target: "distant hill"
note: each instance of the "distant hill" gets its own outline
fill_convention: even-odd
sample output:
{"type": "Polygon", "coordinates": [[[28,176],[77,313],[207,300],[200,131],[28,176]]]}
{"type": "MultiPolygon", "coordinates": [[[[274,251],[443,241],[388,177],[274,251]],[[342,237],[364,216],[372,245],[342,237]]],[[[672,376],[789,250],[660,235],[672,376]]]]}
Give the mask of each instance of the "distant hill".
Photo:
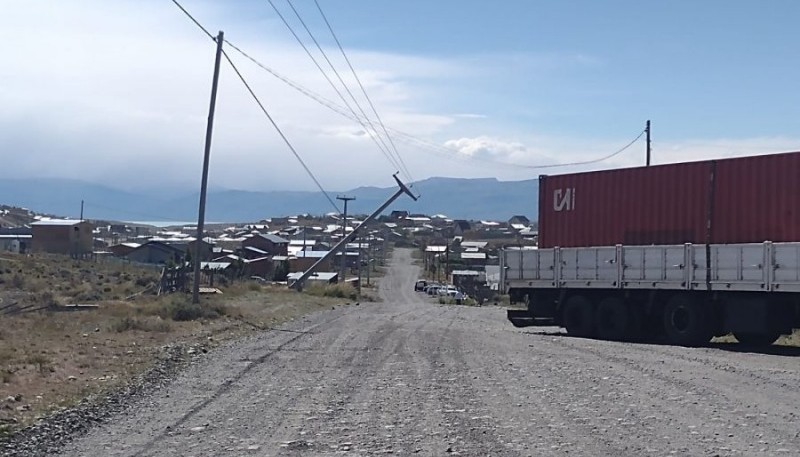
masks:
{"type": "MultiPolygon", "coordinates": [[[[81,200],[85,200],[85,218],[95,219],[135,221],[191,221],[197,218],[198,193],[166,194],[162,197],[155,197],[152,191],[139,193],[124,191],[100,185],[75,180],[43,179],[0,179],[0,203],[29,208],[35,211],[73,217],[79,217],[81,200]]],[[[532,220],[536,220],[538,199],[538,180],[512,181],[499,181],[493,178],[469,179],[436,177],[413,183],[412,190],[422,197],[416,202],[403,195],[387,210],[400,209],[413,213],[444,214],[452,218],[506,220],[514,214],[526,215],[532,220]]],[[[254,221],[270,217],[303,213],[323,214],[334,210],[321,192],[293,191],[271,191],[259,192],[232,190],[215,190],[208,193],[206,220],[221,222],[254,221]]],[[[332,198],[341,193],[357,197],[348,206],[349,214],[367,214],[384,202],[396,189],[392,188],[362,187],[346,191],[330,192],[332,198]]]]}

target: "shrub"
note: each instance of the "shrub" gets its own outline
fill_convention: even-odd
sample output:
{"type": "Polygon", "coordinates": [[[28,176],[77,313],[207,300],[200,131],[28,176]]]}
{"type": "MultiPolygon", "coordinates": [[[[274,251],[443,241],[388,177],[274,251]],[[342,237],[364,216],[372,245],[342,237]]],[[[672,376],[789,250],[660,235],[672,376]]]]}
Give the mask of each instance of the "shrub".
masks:
{"type": "Polygon", "coordinates": [[[28,364],[36,366],[39,371],[42,375],[46,374],[52,371],[51,366],[52,361],[49,358],[42,354],[35,354],[30,356],[25,360],[28,364]]]}
{"type": "Polygon", "coordinates": [[[328,297],[339,298],[344,298],[354,300],[358,299],[358,294],[355,288],[349,284],[334,284],[321,286],[314,285],[306,289],[306,292],[311,295],[328,297]]]}
{"type": "Polygon", "coordinates": [[[224,305],[218,304],[195,304],[188,301],[184,298],[180,298],[176,297],[165,305],[160,314],[162,318],[169,318],[175,321],[191,321],[201,319],[216,319],[227,314],[227,309],[224,305]]]}
{"type": "Polygon", "coordinates": [[[158,332],[165,333],[171,331],[171,325],[166,321],[157,317],[153,319],[141,319],[134,317],[126,316],[116,321],[111,324],[111,330],[120,333],[133,330],[137,330],[147,332],[158,332]]]}

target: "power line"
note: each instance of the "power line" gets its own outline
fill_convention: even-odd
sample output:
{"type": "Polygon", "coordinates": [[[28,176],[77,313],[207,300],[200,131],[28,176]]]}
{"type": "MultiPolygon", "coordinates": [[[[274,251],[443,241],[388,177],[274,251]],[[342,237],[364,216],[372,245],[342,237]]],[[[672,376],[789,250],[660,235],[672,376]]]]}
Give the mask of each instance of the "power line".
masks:
{"type": "MultiPolygon", "coordinates": [[[[600,162],[618,155],[640,138],[644,131],[626,147],[608,156],[582,162],[576,162],[563,164],[531,165],[505,162],[473,156],[458,155],[458,150],[443,146],[391,127],[385,127],[402,141],[438,154],[449,159],[458,159],[466,161],[477,161],[498,166],[510,168],[525,168],[530,169],[551,168],[582,165],[600,162]]],[[[347,111],[338,104],[292,80],[270,67],[266,65],[226,39],[226,43],[248,60],[280,81],[323,106],[338,114],[351,120],[358,121],[359,116],[347,111]]]]}
{"type": "MultiPolygon", "coordinates": [[[[303,19],[299,12],[294,6],[291,0],[286,0],[290,7],[318,50],[326,61],[331,69],[366,121],[378,137],[381,143],[391,155],[392,151],[382,137],[367,114],[342,77],[320,44],[303,19]]],[[[395,146],[394,150],[395,158],[394,165],[399,167],[408,178],[411,179],[409,174],[404,166],[395,146]]],[[[390,143],[392,143],[391,138],[385,130],[384,131],[390,143]]]]}
{"type": "Polygon", "coordinates": [[[173,3],[197,26],[210,38],[215,41],[216,39],[211,33],[184,8],[177,0],[172,0],[173,3]]]}
{"type": "MultiPolygon", "coordinates": [[[[267,0],[275,12],[309,57],[317,68],[345,105],[354,115],[361,125],[392,165],[399,168],[399,164],[394,160],[385,144],[381,145],[383,141],[380,136],[373,136],[374,127],[372,131],[360,118],[336,85],[331,79],[311,52],[302,40],[296,33],[291,25],[276,6],[272,0],[267,0]]],[[[345,88],[349,93],[349,90],[345,84],[345,88]]]]}
{"type": "Polygon", "coordinates": [[[245,87],[257,104],[263,113],[271,123],[287,146],[291,151],[307,173],[311,178],[329,202],[337,212],[341,212],[336,204],[307,165],[300,155],[271,116],[242,74],[233,62],[227,53],[223,49],[223,54],[226,59],[245,87]]]}
{"type": "MultiPolygon", "coordinates": [[[[390,127],[383,127],[399,136],[405,141],[437,153],[450,159],[474,160],[498,166],[529,169],[543,169],[594,164],[610,159],[622,153],[639,140],[646,130],[644,130],[628,144],[613,153],[606,156],[591,160],[566,163],[542,165],[529,165],[505,162],[473,156],[457,155],[458,151],[415,136],[390,127]]],[[[304,95],[335,112],[343,116],[360,123],[374,141],[378,144],[372,133],[366,127],[362,119],[348,103],[316,61],[285,19],[275,7],[271,0],[268,0],[290,30],[303,47],[326,78],[349,109],[350,113],[334,102],[304,87],[262,63],[228,40],[223,41],[260,68],[304,95]]],[[[266,111],[232,62],[227,53],[223,52],[225,56],[251,93],[292,151],[329,201],[339,212],[338,208],[316,179],[266,111]]],[[[170,0],[209,37],[216,42],[215,37],[192,16],[177,0],[170,0]]],[[[394,166],[398,166],[386,152],[377,145],[394,166]]],[[[386,136],[391,140],[391,136],[386,136]]],[[[402,162],[402,157],[398,156],[402,162]]]]}
{"type": "Polygon", "coordinates": [[[357,74],[341,43],[333,29],[326,15],[319,4],[318,0],[314,0],[315,4],[344,58],[359,86],[364,96],[368,102],[372,110],[390,143],[406,174],[409,180],[413,181],[408,169],[405,164],[394,142],[388,132],[383,121],[377,111],[371,99],[367,93],[363,84],[357,74]]]}
{"type": "MultiPolygon", "coordinates": [[[[288,139],[261,102],[241,73],[227,54],[223,49],[222,53],[257,104],[302,166],[329,202],[337,212],[341,212],[336,204],[327,192],[288,139]]],[[[204,27],[176,0],[171,1],[196,25],[208,36],[216,42],[216,38],[208,32],[208,30],[204,27]]],[[[228,41],[223,39],[224,43],[228,41]]]]}

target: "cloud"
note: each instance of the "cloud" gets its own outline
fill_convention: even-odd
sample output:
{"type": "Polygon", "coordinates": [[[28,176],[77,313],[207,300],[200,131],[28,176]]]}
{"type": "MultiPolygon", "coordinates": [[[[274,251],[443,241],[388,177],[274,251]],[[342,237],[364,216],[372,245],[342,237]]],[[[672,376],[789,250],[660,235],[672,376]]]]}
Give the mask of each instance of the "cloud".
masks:
{"type": "MultiPolygon", "coordinates": [[[[4,153],[0,177],[61,177],[88,180],[125,188],[166,186],[196,188],[199,182],[215,46],[169,2],[82,0],[67,2],[32,0],[6,4],[0,19],[0,40],[9,43],[0,71],[0,148],[4,153]]],[[[412,135],[394,137],[396,145],[416,180],[431,176],[530,178],[538,173],[534,166],[588,160],[608,154],[626,143],[630,138],[588,138],[573,132],[551,137],[522,121],[509,122],[505,113],[521,111],[497,104],[494,97],[479,103],[485,88],[498,88],[496,75],[525,82],[535,67],[549,74],[565,68],[590,69],[604,64],[590,55],[483,55],[454,58],[397,54],[343,43],[387,128],[412,135]],[[526,166],[493,165],[497,161],[526,166]]],[[[231,56],[277,123],[326,188],[343,190],[363,185],[391,185],[395,165],[386,160],[360,125],[326,108],[255,66],[228,47],[231,56]]],[[[222,64],[209,179],[217,187],[248,189],[314,189],[314,185],[226,63],[222,64]]],[[[226,30],[226,37],[275,70],[340,106],[344,104],[264,4],[185,0],[185,5],[213,31],[226,30]]],[[[655,142],[654,163],[794,149],[800,142],[790,138],[739,139],[655,142]]],[[[623,154],[593,168],[642,164],[642,147],[640,143],[623,154]]],[[[357,84],[342,61],[337,60],[341,74],[358,97],[357,84]]],[[[553,111],[527,99],[517,105],[539,112],[553,111]]],[[[516,87],[500,85],[499,89],[515,94],[516,87]]],[[[571,167],[551,171],[563,172],[587,169],[571,167]]],[[[365,112],[372,112],[365,100],[359,99],[365,112]]],[[[329,56],[340,59],[337,48],[329,56]]]]}

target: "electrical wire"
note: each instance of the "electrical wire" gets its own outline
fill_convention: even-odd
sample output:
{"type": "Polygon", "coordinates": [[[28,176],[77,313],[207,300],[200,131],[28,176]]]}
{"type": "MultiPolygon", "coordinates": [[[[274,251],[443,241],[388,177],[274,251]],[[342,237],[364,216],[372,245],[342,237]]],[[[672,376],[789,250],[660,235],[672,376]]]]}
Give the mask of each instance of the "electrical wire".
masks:
{"type": "Polygon", "coordinates": [[[267,118],[296,158],[329,202],[337,212],[342,212],[311,170],[274,120],[237,67],[227,53],[223,50],[223,54],[226,59],[232,68],[263,113],[267,118]]]}
{"type": "MultiPolygon", "coordinates": [[[[296,9],[291,0],[286,0],[290,7],[318,50],[321,54],[334,74],[354,103],[369,126],[389,153],[391,155],[394,151],[394,160],[393,165],[399,168],[410,180],[411,178],[405,165],[398,153],[396,147],[392,150],[383,138],[351,90],[340,74],[331,60],[301,16],[298,10],[296,9]]],[[[390,144],[394,146],[388,133],[384,128],[384,132],[390,144]]],[[[381,121],[379,115],[377,120],[381,121]]],[[[363,89],[362,84],[362,92],[366,93],[363,89]]],[[[367,100],[371,103],[367,95],[367,100]]]]}
{"type": "MultiPolygon", "coordinates": [[[[272,0],[267,0],[275,12],[309,57],[317,68],[345,105],[353,114],[361,125],[378,147],[393,167],[399,168],[399,165],[391,155],[390,152],[380,136],[377,136],[377,131],[373,132],[374,128],[370,129],[358,115],[336,85],[331,79],[288,21],[279,10],[272,0]]],[[[349,90],[345,84],[345,88],[349,93],[349,90]]]]}
{"type": "MultiPolygon", "coordinates": [[[[369,104],[374,114],[384,133],[388,139],[393,149],[395,154],[399,160],[401,166],[405,169],[405,173],[410,181],[414,181],[394,142],[378,112],[375,107],[355,69],[347,55],[341,43],[333,29],[332,26],[318,1],[314,0],[315,4],[347,64],[350,69],[362,92],[369,104]]],[[[291,0],[287,0],[291,4],[291,0]]]]}
{"type": "Polygon", "coordinates": [[[190,20],[198,27],[210,38],[215,41],[216,39],[207,29],[188,12],[177,0],[171,0],[190,20]]]}
{"type": "MultiPolygon", "coordinates": [[[[227,53],[223,49],[222,53],[250,94],[293,154],[329,202],[337,212],[342,213],[339,208],[310,169],[297,151],[274,120],[231,59],[227,53]]],[[[192,22],[216,43],[216,38],[198,21],[176,0],[171,0],[192,22]]],[[[228,41],[223,38],[224,42],[228,41]]],[[[240,52],[242,50],[236,49],[240,52]]]]}
{"type": "MultiPolygon", "coordinates": [[[[531,169],[543,169],[587,165],[602,162],[618,155],[626,150],[642,137],[644,130],[628,144],[611,154],[592,160],[542,165],[530,165],[505,162],[474,156],[459,155],[458,151],[415,136],[390,127],[385,128],[392,132],[405,142],[431,151],[450,159],[454,158],[466,161],[478,161],[502,167],[531,169]]],[[[338,104],[293,81],[275,70],[265,65],[225,38],[225,43],[263,70],[299,92],[331,110],[347,118],[358,122],[370,133],[370,137],[378,144],[364,124],[364,120],[351,108],[338,90],[336,91],[348,107],[349,113],[338,104]]],[[[276,128],[284,140],[334,208],[340,212],[338,207],[324,190],[283,134],[271,118],[232,62],[228,54],[223,51],[223,53],[251,94],[276,128]]],[[[171,0],[180,10],[212,40],[216,41],[215,37],[192,16],[177,0],[171,0]]],[[[306,51],[310,54],[305,45],[301,43],[306,51]]],[[[326,74],[326,79],[332,84],[330,80],[326,74]]],[[[386,156],[395,165],[391,158],[386,156]]],[[[296,34],[290,29],[297,39],[296,34]]]]}

